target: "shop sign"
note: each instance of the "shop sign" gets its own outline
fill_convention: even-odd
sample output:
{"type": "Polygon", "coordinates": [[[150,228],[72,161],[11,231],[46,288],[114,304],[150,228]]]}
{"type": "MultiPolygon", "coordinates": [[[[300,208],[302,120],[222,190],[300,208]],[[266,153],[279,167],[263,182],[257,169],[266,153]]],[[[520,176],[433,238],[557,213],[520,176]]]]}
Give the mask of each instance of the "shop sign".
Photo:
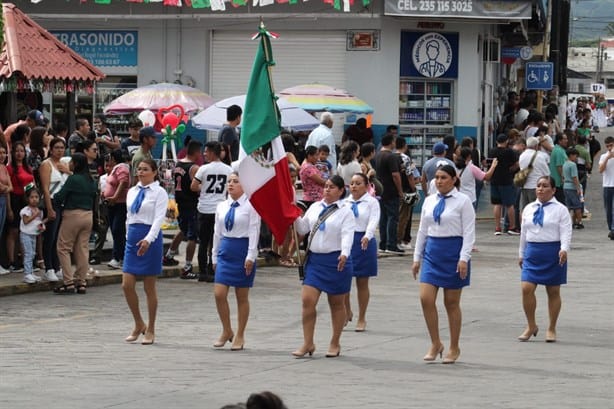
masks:
{"type": "Polygon", "coordinates": [[[385,0],[385,15],[417,17],[427,16],[430,17],[439,17],[493,19],[530,19],[532,10],[532,1],[524,0],[502,0],[492,1],[486,0],[482,1],[478,0],[385,0]]]}
{"type": "Polygon", "coordinates": [[[401,58],[400,75],[404,77],[451,78],[457,78],[458,74],[458,33],[416,32],[402,32],[401,43],[401,58]]]}
{"type": "Polygon", "coordinates": [[[72,49],[95,66],[100,67],[137,67],[138,43],[138,31],[108,31],[104,30],[82,31],[66,31],[52,30],[51,33],[57,37],[60,41],[72,49]]]}
{"type": "Polygon", "coordinates": [[[553,87],[553,80],[554,64],[551,62],[530,62],[526,64],[525,71],[525,84],[527,90],[551,90],[553,87]]]}

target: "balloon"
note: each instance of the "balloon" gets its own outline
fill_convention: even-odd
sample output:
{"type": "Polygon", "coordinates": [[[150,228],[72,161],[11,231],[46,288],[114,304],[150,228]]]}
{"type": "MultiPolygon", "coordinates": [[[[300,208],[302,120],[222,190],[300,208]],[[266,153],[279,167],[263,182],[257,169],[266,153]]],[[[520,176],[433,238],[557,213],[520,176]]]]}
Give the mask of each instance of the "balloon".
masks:
{"type": "Polygon", "coordinates": [[[144,126],[154,126],[156,119],[155,115],[152,111],[148,110],[143,110],[138,116],[138,117],[142,122],[144,126]]]}
{"type": "Polygon", "coordinates": [[[161,121],[161,122],[164,127],[170,126],[171,129],[175,129],[178,125],[180,121],[180,119],[175,113],[171,112],[169,112],[164,115],[161,121]]]}

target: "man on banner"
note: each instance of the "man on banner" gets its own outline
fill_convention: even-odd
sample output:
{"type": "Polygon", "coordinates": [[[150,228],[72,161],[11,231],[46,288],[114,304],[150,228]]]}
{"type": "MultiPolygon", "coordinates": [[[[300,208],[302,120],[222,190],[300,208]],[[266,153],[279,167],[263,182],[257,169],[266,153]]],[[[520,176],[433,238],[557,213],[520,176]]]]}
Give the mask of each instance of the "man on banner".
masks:
{"type": "Polygon", "coordinates": [[[282,243],[289,227],[300,214],[300,210],[294,203],[294,197],[287,159],[280,136],[280,113],[275,100],[270,71],[270,67],[274,65],[269,37],[277,38],[275,34],[268,32],[261,22],[258,33],[252,38],[260,38],[260,42],[253,66],[245,102],[239,159],[239,173],[242,186],[252,205],[269,227],[278,243],[282,243]],[[260,148],[270,142],[271,148],[267,156],[260,148]]]}

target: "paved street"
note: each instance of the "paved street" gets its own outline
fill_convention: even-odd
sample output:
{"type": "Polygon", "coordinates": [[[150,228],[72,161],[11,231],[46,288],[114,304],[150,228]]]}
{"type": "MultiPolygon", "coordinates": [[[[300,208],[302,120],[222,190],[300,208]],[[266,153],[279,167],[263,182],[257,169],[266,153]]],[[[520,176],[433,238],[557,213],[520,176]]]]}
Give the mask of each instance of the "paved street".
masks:
{"type": "MultiPolygon", "coordinates": [[[[289,353],[301,345],[300,286],[295,269],[268,267],[259,269],[251,298],[251,312],[244,351],[214,350],[211,346],[221,332],[210,284],[172,278],[159,280],[159,310],[156,342],[152,347],[123,342],[133,324],[118,284],[90,288],[87,295],[57,296],[45,291],[0,298],[0,408],[216,408],[243,400],[253,391],[272,390],[280,395],[290,409],[318,408],[611,408],[614,395],[612,386],[614,354],[613,241],[608,240],[601,200],[600,176],[591,179],[586,201],[593,214],[583,231],[574,231],[567,286],[562,289],[563,307],[558,326],[558,343],[544,343],[548,315],[544,288],[538,289],[538,336],[525,344],[515,340],[526,326],[520,300],[517,237],[493,235],[493,222],[482,219],[477,226],[477,251],[473,256],[472,286],[463,292],[462,354],[456,365],[426,364],[421,360],[429,345],[418,297],[418,285],[409,275],[410,257],[386,257],[380,259],[380,276],[372,281],[367,332],[355,333],[351,322],[342,335],[342,355],[337,359],[324,359],[330,333],[330,317],[325,298],[320,301],[316,338],[317,349],[313,359],[294,359],[289,353]]],[[[446,318],[442,307],[439,315],[444,343],[448,339],[446,318]]],[[[237,311],[231,296],[232,317],[237,311]]]]}

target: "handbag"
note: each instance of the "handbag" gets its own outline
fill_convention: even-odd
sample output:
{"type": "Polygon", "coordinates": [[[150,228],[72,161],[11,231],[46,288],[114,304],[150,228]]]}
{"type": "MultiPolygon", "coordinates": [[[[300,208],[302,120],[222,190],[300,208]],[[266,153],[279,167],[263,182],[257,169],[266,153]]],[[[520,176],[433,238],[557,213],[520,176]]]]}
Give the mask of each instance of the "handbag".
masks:
{"type": "Polygon", "coordinates": [[[537,149],[533,155],[527,168],[519,170],[514,176],[513,180],[513,184],[517,187],[518,187],[522,188],[526,182],[527,179],[529,175],[533,169],[533,163],[535,158],[538,153],[537,149]]]}
{"type": "Polygon", "coordinates": [[[310,232],[309,238],[307,244],[305,248],[305,256],[302,261],[298,266],[299,279],[304,281],[304,267],[306,264],[309,252],[309,249],[311,245],[314,234],[318,231],[321,224],[336,211],[338,210],[338,206],[335,205],[328,208],[324,213],[320,215],[310,232]]]}

